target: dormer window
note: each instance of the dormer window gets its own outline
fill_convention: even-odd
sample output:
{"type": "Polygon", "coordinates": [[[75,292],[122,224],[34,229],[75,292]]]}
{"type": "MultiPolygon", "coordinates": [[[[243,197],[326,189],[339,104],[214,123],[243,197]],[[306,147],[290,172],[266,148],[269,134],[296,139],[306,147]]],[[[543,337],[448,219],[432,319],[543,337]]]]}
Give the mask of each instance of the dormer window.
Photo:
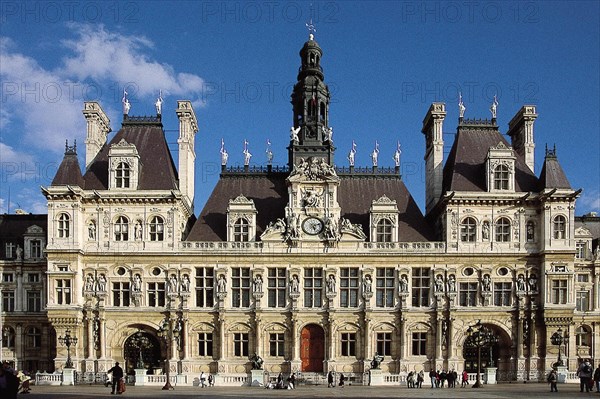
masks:
{"type": "Polygon", "coordinates": [[[486,161],[487,183],[488,192],[515,191],[515,163],[516,157],[512,148],[506,146],[503,142],[499,142],[497,146],[489,147],[486,161]]]}
{"type": "Polygon", "coordinates": [[[117,167],[115,174],[115,184],[116,188],[130,188],[130,168],[128,164],[122,161],[117,167]]]}
{"type": "Polygon", "coordinates": [[[244,218],[239,218],[234,224],[234,228],[233,241],[238,242],[245,242],[249,241],[249,225],[248,221],[244,218]]]}
{"type": "Polygon", "coordinates": [[[69,215],[65,213],[61,213],[58,218],[58,229],[57,233],[59,238],[68,238],[70,235],[70,219],[69,215]]]}
{"type": "Polygon", "coordinates": [[[494,171],[494,190],[509,190],[509,178],[510,174],[507,166],[503,165],[498,165],[494,171]]]}
{"type": "Polygon", "coordinates": [[[496,223],[495,234],[495,242],[510,242],[510,230],[511,224],[508,218],[503,217],[498,219],[496,223]]]}
{"type": "Polygon", "coordinates": [[[553,225],[553,238],[556,239],[565,239],[566,237],[566,220],[564,216],[560,215],[559,215],[554,218],[553,225]]]}
{"type": "Polygon", "coordinates": [[[154,216],[151,220],[149,226],[149,235],[150,241],[163,241],[164,237],[164,221],[162,217],[158,216],[154,216]]]}
{"type": "Polygon", "coordinates": [[[125,216],[119,216],[115,223],[114,227],[114,231],[115,241],[128,241],[128,237],[129,221],[125,216]]]}
{"type": "Polygon", "coordinates": [[[477,224],[474,218],[470,217],[466,217],[461,224],[461,242],[476,242],[476,228],[477,224]]]}
{"type": "Polygon", "coordinates": [[[392,242],[393,234],[393,224],[389,219],[385,218],[380,220],[377,224],[376,231],[376,242],[392,242]]]}

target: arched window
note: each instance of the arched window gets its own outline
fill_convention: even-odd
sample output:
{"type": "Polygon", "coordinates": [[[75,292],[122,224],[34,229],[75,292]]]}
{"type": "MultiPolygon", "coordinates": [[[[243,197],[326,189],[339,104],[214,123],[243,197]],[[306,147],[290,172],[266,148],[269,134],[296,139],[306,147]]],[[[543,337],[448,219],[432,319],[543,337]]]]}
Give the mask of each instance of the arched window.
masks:
{"type": "Polygon", "coordinates": [[[526,225],[526,238],[527,242],[531,242],[535,241],[535,225],[533,221],[528,221],[526,225]]]}
{"type": "Polygon", "coordinates": [[[376,232],[376,242],[392,242],[392,232],[393,226],[391,221],[387,218],[383,218],[377,223],[376,232]]]}
{"type": "Polygon", "coordinates": [[[466,242],[476,242],[476,223],[475,219],[471,217],[466,217],[463,221],[461,225],[461,241],[466,242]]]}
{"type": "Polygon", "coordinates": [[[508,218],[503,217],[498,219],[496,223],[495,233],[495,240],[498,242],[510,242],[510,230],[511,224],[508,218]]]}
{"type": "Polygon", "coordinates": [[[27,347],[30,348],[41,348],[41,337],[42,339],[41,331],[39,328],[35,327],[30,327],[27,332],[27,347]]]}
{"type": "Polygon", "coordinates": [[[63,213],[59,215],[58,220],[58,237],[61,238],[68,238],[70,235],[70,218],[68,214],[64,213],[63,213]]]}
{"type": "Polygon", "coordinates": [[[494,189],[499,190],[509,190],[509,171],[507,166],[503,165],[498,165],[494,171],[494,189]]]}
{"type": "Polygon", "coordinates": [[[576,329],[576,345],[579,346],[585,346],[590,347],[591,345],[591,331],[587,328],[585,326],[581,326],[576,329]]]}
{"type": "Polygon", "coordinates": [[[554,218],[553,227],[553,237],[556,239],[565,239],[566,237],[566,220],[564,216],[560,215],[559,215],[554,218]]]}
{"type": "Polygon", "coordinates": [[[114,226],[115,240],[116,241],[128,241],[128,229],[129,223],[128,219],[124,216],[119,216],[114,226]]]}
{"type": "Polygon", "coordinates": [[[117,167],[115,177],[115,183],[117,188],[130,188],[130,168],[128,164],[122,161],[117,167]]]}
{"type": "Polygon", "coordinates": [[[162,217],[158,216],[154,216],[151,220],[149,226],[149,235],[150,241],[163,241],[164,237],[164,221],[162,217]]]}
{"type": "Polygon", "coordinates": [[[245,242],[249,241],[249,225],[248,221],[244,218],[240,218],[235,222],[234,227],[233,240],[237,242],[245,242]]]}

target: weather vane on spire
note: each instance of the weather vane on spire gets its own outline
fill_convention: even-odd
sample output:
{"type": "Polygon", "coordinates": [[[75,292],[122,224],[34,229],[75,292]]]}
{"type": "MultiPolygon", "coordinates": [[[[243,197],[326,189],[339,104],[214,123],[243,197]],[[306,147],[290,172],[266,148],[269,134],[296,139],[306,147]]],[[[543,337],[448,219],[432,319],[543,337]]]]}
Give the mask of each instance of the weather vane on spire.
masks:
{"type": "Polygon", "coordinates": [[[305,24],[309,32],[309,40],[313,40],[314,38],[314,34],[317,31],[314,24],[313,25],[312,16],[311,19],[305,24]]]}

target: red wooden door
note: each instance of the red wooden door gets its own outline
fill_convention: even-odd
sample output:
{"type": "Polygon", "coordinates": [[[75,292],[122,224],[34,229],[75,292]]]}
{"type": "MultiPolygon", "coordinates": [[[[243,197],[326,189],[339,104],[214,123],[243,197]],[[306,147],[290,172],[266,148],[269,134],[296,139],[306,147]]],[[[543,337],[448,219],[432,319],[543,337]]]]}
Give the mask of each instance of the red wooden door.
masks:
{"type": "Polygon", "coordinates": [[[311,324],[306,326],[302,329],[301,336],[300,354],[302,365],[302,371],[307,372],[323,372],[324,350],[324,331],[319,325],[311,324]]]}

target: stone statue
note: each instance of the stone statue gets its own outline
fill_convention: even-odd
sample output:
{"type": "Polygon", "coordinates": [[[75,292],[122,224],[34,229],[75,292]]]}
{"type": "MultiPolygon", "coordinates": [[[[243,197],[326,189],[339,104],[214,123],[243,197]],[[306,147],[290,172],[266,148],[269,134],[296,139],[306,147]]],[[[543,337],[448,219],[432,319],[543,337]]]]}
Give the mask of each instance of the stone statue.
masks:
{"type": "Polygon", "coordinates": [[[299,293],[299,283],[298,276],[296,275],[294,275],[290,281],[290,293],[299,293]]]}
{"type": "Polygon", "coordinates": [[[317,190],[311,189],[306,189],[302,190],[303,197],[302,197],[305,207],[314,207],[318,206],[319,202],[320,195],[318,194],[317,190]]]}
{"type": "Polygon", "coordinates": [[[530,292],[531,291],[534,292],[537,292],[537,278],[535,274],[531,274],[529,277],[529,282],[528,280],[530,292]]]}
{"type": "Polygon", "coordinates": [[[406,275],[402,275],[400,279],[399,286],[401,294],[402,293],[408,293],[408,280],[406,275]]]}
{"type": "Polygon", "coordinates": [[[94,221],[91,221],[88,226],[88,239],[91,240],[95,240],[96,238],[96,225],[94,221]]]}
{"type": "Polygon", "coordinates": [[[438,274],[435,280],[435,292],[444,292],[444,282],[443,278],[441,274],[438,274]]]}
{"type": "Polygon", "coordinates": [[[516,285],[517,287],[517,291],[521,291],[522,292],[526,291],[526,285],[525,280],[523,274],[520,274],[517,279],[516,285]]]}
{"type": "Polygon", "coordinates": [[[380,355],[376,352],[371,362],[371,369],[372,369],[376,370],[380,368],[380,365],[383,360],[384,360],[384,356],[380,355]]]}
{"type": "Polygon", "coordinates": [[[372,291],[372,283],[371,276],[367,274],[364,278],[363,281],[363,293],[371,293],[372,291]]]}
{"type": "Polygon", "coordinates": [[[93,291],[94,287],[94,280],[91,274],[86,275],[86,279],[84,289],[86,291],[93,291]]]}
{"type": "Polygon", "coordinates": [[[400,157],[401,155],[400,144],[398,141],[397,146],[397,148],[394,154],[393,158],[395,166],[398,167],[400,166],[400,157]]]}
{"type": "Polygon", "coordinates": [[[497,97],[495,94],[494,99],[490,108],[490,110],[493,119],[496,119],[497,115],[497,108],[498,104],[497,97]]]}
{"type": "Polygon", "coordinates": [[[129,101],[128,102],[127,94],[128,94],[124,89],[124,94],[122,100],[123,109],[123,113],[124,115],[128,115],[129,111],[130,111],[131,105],[129,101]]]}
{"type": "Polygon", "coordinates": [[[490,274],[485,274],[482,280],[482,290],[486,292],[490,292],[491,290],[491,279],[489,275],[490,274]]]}
{"type": "Polygon", "coordinates": [[[490,228],[489,222],[488,221],[484,221],[482,227],[482,236],[483,240],[489,240],[490,228]]]}
{"type": "Polygon", "coordinates": [[[137,273],[134,277],[133,281],[133,285],[132,285],[134,293],[135,292],[141,292],[142,284],[141,276],[138,274],[137,273]]]}
{"type": "Polygon", "coordinates": [[[102,274],[98,277],[97,282],[97,291],[104,292],[106,291],[106,285],[107,281],[105,276],[106,275],[102,274]]]}
{"type": "Polygon", "coordinates": [[[378,160],[379,146],[377,140],[375,146],[375,147],[372,153],[371,152],[372,165],[374,166],[378,166],[378,160]]]}
{"type": "Polygon", "coordinates": [[[339,235],[337,229],[337,225],[334,219],[332,218],[328,218],[325,224],[325,235],[326,239],[331,240],[335,240],[339,239],[339,235]]]}
{"type": "Polygon", "coordinates": [[[220,293],[225,293],[226,291],[226,282],[225,277],[224,275],[220,275],[217,282],[217,292],[220,293]]]}
{"type": "Polygon", "coordinates": [[[244,164],[245,166],[249,165],[250,160],[252,156],[252,155],[247,148],[243,150],[244,158],[244,164]]]}
{"type": "Polygon", "coordinates": [[[183,277],[181,284],[181,291],[184,292],[190,292],[190,280],[187,274],[186,273],[183,277]]]}
{"type": "Polygon", "coordinates": [[[352,147],[348,155],[349,164],[350,166],[354,166],[355,162],[356,146],[356,144],[353,140],[352,145],[352,147]]]}
{"type": "Polygon", "coordinates": [[[454,275],[450,275],[448,279],[448,291],[451,292],[456,292],[456,282],[455,277],[454,275]]]}
{"type": "Polygon", "coordinates": [[[459,93],[459,117],[462,118],[464,117],[464,115],[466,108],[463,103],[462,98],[462,96],[460,92],[459,93]]]}
{"type": "Polygon", "coordinates": [[[254,277],[253,284],[253,292],[258,293],[264,292],[263,291],[263,281],[261,275],[258,275],[254,277]]]}
{"type": "Polygon", "coordinates": [[[221,157],[221,165],[226,167],[228,159],[228,154],[224,146],[224,141],[222,138],[221,143],[221,147],[220,151],[221,157]]]}
{"type": "Polygon", "coordinates": [[[298,128],[291,127],[290,130],[290,140],[294,142],[298,142],[299,140],[298,134],[301,129],[301,127],[296,127],[298,128]]]}
{"type": "Polygon", "coordinates": [[[333,135],[333,129],[334,128],[330,127],[325,131],[326,135],[326,141],[330,141],[328,142],[333,143],[332,137],[333,135]]]}
{"type": "Polygon", "coordinates": [[[270,141],[267,141],[268,145],[266,151],[266,155],[268,164],[271,164],[273,159],[273,153],[270,147],[270,141]]]}
{"type": "Polygon", "coordinates": [[[23,254],[23,250],[21,246],[19,245],[17,245],[16,252],[16,260],[18,261],[22,260],[23,254]]]}
{"type": "Polygon", "coordinates": [[[336,280],[334,275],[332,274],[331,274],[328,279],[327,284],[327,292],[330,293],[335,293],[336,291],[336,280]]]}
{"type": "Polygon", "coordinates": [[[252,363],[252,370],[262,370],[264,361],[263,360],[258,354],[254,353],[254,354],[250,359],[250,360],[252,363]]]}
{"type": "Polygon", "coordinates": [[[161,115],[162,113],[162,105],[163,101],[162,96],[162,91],[159,92],[159,96],[157,99],[155,104],[157,115],[161,115]]]}
{"type": "Polygon", "coordinates": [[[135,240],[141,240],[142,238],[142,227],[140,222],[138,221],[137,221],[134,227],[134,234],[135,240]]]}
{"type": "Polygon", "coordinates": [[[177,291],[178,286],[178,282],[177,278],[175,274],[171,274],[170,278],[169,279],[169,292],[174,293],[178,292],[177,291]]]}

